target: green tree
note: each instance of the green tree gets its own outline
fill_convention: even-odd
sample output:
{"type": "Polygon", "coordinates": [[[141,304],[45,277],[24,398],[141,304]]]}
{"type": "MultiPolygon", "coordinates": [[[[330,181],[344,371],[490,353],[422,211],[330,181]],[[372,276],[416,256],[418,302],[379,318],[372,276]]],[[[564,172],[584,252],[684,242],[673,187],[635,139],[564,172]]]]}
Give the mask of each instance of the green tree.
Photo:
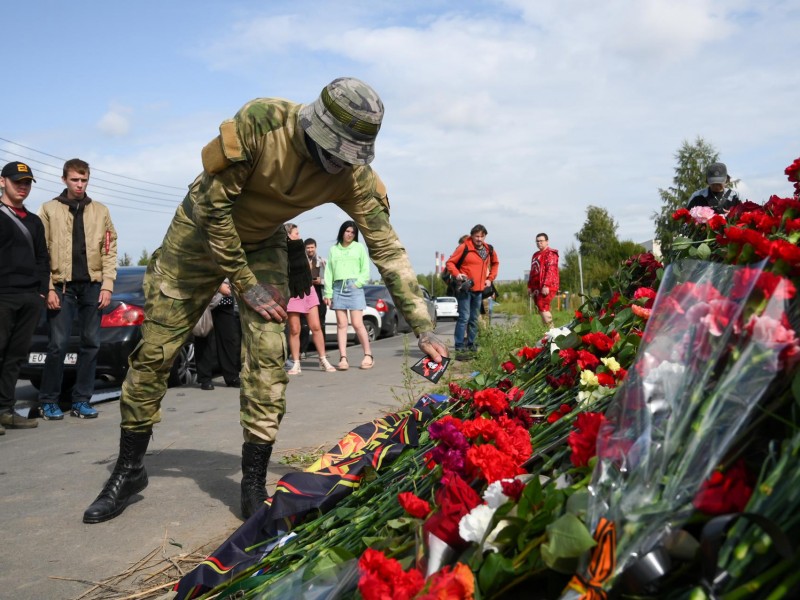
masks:
{"type": "Polygon", "coordinates": [[[146,249],[147,248],[143,249],[139,259],[137,263],[137,265],[142,266],[146,266],[149,262],[150,256],[146,249]]]}
{"type": "Polygon", "coordinates": [[[672,220],[672,214],[678,209],[687,206],[689,199],[694,192],[707,186],[705,175],[706,167],[719,159],[719,154],[712,144],[706,142],[702,137],[698,136],[693,144],[685,140],[675,155],[677,163],[673,180],[673,185],[665,189],[658,189],[662,204],[660,211],[653,214],[653,218],[655,226],[655,237],[661,244],[662,252],[666,252],[670,247],[678,225],[672,220]]]}
{"type": "Polygon", "coordinates": [[[132,264],[132,259],[128,253],[123,253],[122,257],[119,258],[118,261],[119,266],[131,266],[132,264]]]}
{"type": "Polygon", "coordinates": [[[582,228],[576,235],[580,243],[580,248],[570,246],[561,257],[563,266],[560,270],[561,289],[576,294],[580,293],[582,274],[584,293],[588,295],[600,289],[601,284],[617,271],[621,262],[634,255],[644,252],[644,247],[630,240],[620,241],[617,236],[617,223],[606,209],[590,205],[587,209],[587,218],[582,228]]]}
{"type": "Polygon", "coordinates": [[[581,283],[579,263],[579,255],[577,247],[573,244],[568,247],[560,258],[563,266],[559,269],[560,275],[560,289],[563,291],[568,291],[574,294],[579,294],[581,289],[581,283]]]}
{"type": "Polygon", "coordinates": [[[587,209],[587,216],[583,226],[577,234],[580,245],[580,252],[582,257],[594,257],[604,261],[616,256],[618,243],[617,232],[618,226],[616,222],[606,209],[590,205],[587,209]]]}

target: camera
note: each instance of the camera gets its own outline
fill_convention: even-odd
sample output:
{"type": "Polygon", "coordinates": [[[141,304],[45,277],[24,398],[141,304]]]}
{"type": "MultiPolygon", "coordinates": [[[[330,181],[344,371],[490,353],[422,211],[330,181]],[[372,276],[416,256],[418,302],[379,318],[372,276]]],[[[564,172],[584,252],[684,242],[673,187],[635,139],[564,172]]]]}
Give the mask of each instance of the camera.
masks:
{"type": "Polygon", "coordinates": [[[455,283],[455,289],[456,293],[460,293],[463,291],[465,292],[470,291],[474,284],[473,280],[467,279],[462,280],[458,278],[455,283]]]}

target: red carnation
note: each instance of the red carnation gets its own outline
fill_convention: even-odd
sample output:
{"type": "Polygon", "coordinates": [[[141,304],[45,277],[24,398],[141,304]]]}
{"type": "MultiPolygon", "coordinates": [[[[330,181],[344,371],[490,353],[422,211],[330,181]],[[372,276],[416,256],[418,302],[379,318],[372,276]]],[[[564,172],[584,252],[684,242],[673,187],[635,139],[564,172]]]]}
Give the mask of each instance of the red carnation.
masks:
{"type": "Polygon", "coordinates": [[[567,414],[571,412],[571,407],[567,404],[561,404],[559,408],[548,416],[548,423],[554,423],[567,414]]]}
{"type": "Polygon", "coordinates": [[[593,332],[582,336],[582,340],[585,345],[594,347],[602,353],[608,352],[613,346],[613,342],[609,336],[601,332],[593,332]]]}
{"type": "Polygon", "coordinates": [[[721,215],[715,214],[708,222],[708,226],[711,230],[715,231],[719,231],[725,227],[727,223],[725,218],[721,215]]]}
{"type": "Polygon", "coordinates": [[[800,157],[793,161],[784,171],[787,177],[790,182],[796,182],[800,181],[800,157]]]}
{"type": "Polygon", "coordinates": [[[597,373],[598,383],[603,386],[608,387],[616,387],[616,382],[615,377],[611,374],[605,372],[597,373]]]}
{"type": "Polygon", "coordinates": [[[517,352],[517,356],[521,357],[528,361],[533,360],[537,356],[543,351],[543,347],[529,347],[525,346],[517,352]]]}
{"type": "Polygon", "coordinates": [[[495,388],[487,388],[487,389],[476,391],[473,396],[473,402],[478,412],[486,411],[493,415],[498,415],[506,411],[509,406],[508,400],[506,395],[502,390],[495,388]]]}
{"type": "Polygon", "coordinates": [[[388,558],[381,552],[368,548],[358,561],[361,574],[358,584],[359,590],[364,600],[408,600],[412,598],[423,588],[425,581],[424,577],[418,569],[412,569],[405,573],[397,560],[388,558]]]}
{"type": "Polygon", "coordinates": [[[773,240],[770,256],[775,260],[782,260],[789,265],[793,267],[800,265],[800,247],[787,241],[780,239],[773,240]]]}
{"type": "Polygon", "coordinates": [[[683,221],[686,223],[691,223],[693,220],[690,213],[688,209],[684,208],[677,209],[672,215],[672,219],[675,221],[683,221]]]}
{"type": "Polygon", "coordinates": [[[703,483],[693,502],[695,508],[707,514],[714,515],[743,512],[753,491],[752,477],[743,460],[739,459],[732,467],[725,472],[718,470],[714,471],[708,480],[703,483]]]}
{"type": "Polygon", "coordinates": [[[583,350],[578,350],[577,355],[577,362],[578,366],[582,369],[589,369],[593,371],[600,364],[600,360],[593,354],[587,351],[583,350]]]}
{"type": "Polygon", "coordinates": [[[564,365],[567,366],[576,362],[578,357],[576,349],[568,348],[564,349],[558,351],[559,356],[562,360],[564,365]]]}
{"type": "Polygon", "coordinates": [[[568,442],[572,450],[571,461],[575,467],[580,467],[587,466],[590,459],[596,455],[597,438],[600,427],[605,422],[605,418],[603,414],[595,412],[585,412],[578,415],[573,425],[575,429],[568,435],[568,442]]]}
{"type": "Polygon", "coordinates": [[[398,494],[398,500],[403,509],[410,515],[415,518],[424,519],[430,512],[430,507],[429,503],[410,492],[402,492],[398,494]]]}
{"type": "Polygon", "coordinates": [[[481,498],[462,478],[453,474],[436,493],[436,502],[439,508],[425,523],[423,527],[424,531],[434,535],[455,549],[464,548],[467,544],[461,538],[458,531],[459,520],[481,502],[481,498]]]}
{"type": "Polygon", "coordinates": [[[476,477],[481,477],[488,483],[508,478],[512,478],[524,472],[511,456],[503,452],[491,444],[484,444],[471,447],[467,452],[467,466],[471,474],[476,477]]]}
{"type": "Polygon", "coordinates": [[[519,479],[515,478],[511,480],[502,480],[501,485],[502,491],[504,495],[512,499],[516,502],[518,502],[526,485],[519,479]]]}
{"type": "Polygon", "coordinates": [[[501,366],[504,371],[509,374],[515,372],[516,368],[516,365],[511,361],[507,361],[501,364],[501,366]]]}

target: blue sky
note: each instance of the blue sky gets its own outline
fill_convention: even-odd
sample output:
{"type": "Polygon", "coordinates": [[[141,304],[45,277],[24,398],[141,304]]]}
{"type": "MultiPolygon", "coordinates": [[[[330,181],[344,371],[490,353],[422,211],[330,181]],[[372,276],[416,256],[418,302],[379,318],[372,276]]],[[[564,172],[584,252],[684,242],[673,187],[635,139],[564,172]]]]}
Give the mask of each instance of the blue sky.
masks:
{"type": "MultiPolygon", "coordinates": [[[[109,205],[119,236],[119,249],[135,258],[158,247],[186,187],[200,171],[200,148],[217,133],[218,125],[254,97],[282,97],[310,103],[328,81],[339,76],[356,76],[371,84],[382,96],[387,110],[373,165],[388,186],[394,224],[418,272],[432,272],[436,252],[452,253],[459,236],[478,222],[485,225],[501,260],[500,279],[519,278],[528,266],[537,231],[549,232],[552,246],[562,250],[574,244],[589,205],[604,206],[617,221],[619,238],[643,241],[652,238],[652,214],[659,209],[658,189],[671,185],[677,148],[700,135],[718,149],[743,197],[762,203],[772,194],[791,195],[783,170],[800,152],[800,86],[796,84],[800,39],[800,2],[764,0],[664,0],[441,2],[206,1],[73,2],[31,0],[4,5],[2,40],[6,65],[0,112],[0,161],[29,161],[38,179],[27,205],[34,210],[61,191],[60,171],[64,158],[81,157],[92,165],[89,195],[109,205]]],[[[298,218],[302,236],[316,238],[323,252],[332,244],[345,213],[326,206],[298,218]]]]}

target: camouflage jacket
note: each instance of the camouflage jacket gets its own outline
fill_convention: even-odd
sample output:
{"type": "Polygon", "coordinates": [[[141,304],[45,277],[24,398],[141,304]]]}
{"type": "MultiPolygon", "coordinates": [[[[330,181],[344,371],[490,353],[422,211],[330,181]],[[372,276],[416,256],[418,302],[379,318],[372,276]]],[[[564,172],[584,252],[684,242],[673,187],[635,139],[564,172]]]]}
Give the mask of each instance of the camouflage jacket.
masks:
{"type": "Polygon", "coordinates": [[[268,239],[279,227],[306,211],[326,203],[335,203],[355,222],[374,262],[400,310],[416,334],[434,329],[406,252],[389,221],[389,204],[385,186],[376,173],[368,166],[359,166],[329,175],[313,159],[306,146],[303,129],[298,125],[298,112],[302,105],[279,99],[256,99],[246,104],[233,118],[222,123],[219,135],[204,148],[202,154],[204,171],[192,184],[185,202],[191,203],[191,218],[206,237],[213,259],[227,274],[233,286],[241,293],[256,283],[256,278],[248,266],[244,249],[268,239]]]}

